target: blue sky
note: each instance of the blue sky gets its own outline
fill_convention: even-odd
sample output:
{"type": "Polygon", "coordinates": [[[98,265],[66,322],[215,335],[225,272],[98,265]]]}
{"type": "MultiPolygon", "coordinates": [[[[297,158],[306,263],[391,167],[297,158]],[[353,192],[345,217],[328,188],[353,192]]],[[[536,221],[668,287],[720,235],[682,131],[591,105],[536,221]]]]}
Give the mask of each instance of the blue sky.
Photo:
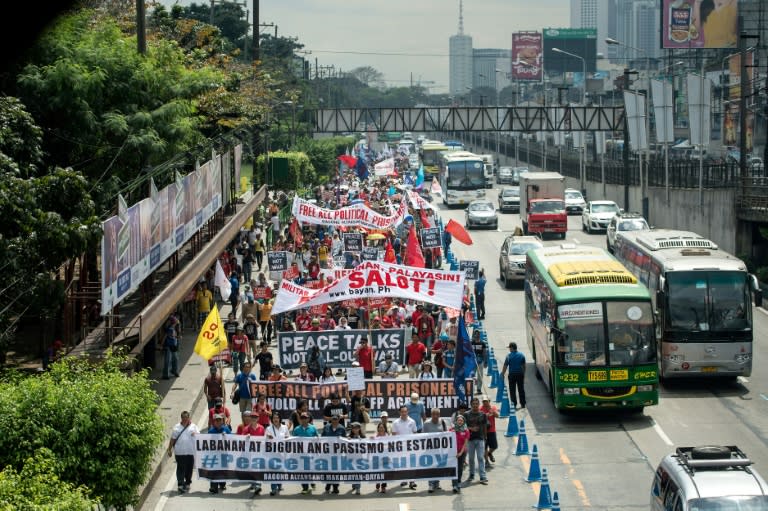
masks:
{"type": "MultiPolygon", "coordinates": [[[[260,23],[275,23],[278,27],[278,35],[296,37],[312,54],[307,56],[314,67],[315,57],[321,66],[333,65],[344,70],[369,65],[383,72],[388,85],[408,85],[412,73],[414,82],[422,81],[433,93],[448,92],[448,38],[458,30],[458,0],[260,0],[260,23]],[[399,53],[407,55],[381,55],[381,53],[399,53]]],[[[545,27],[569,27],[569,0],[464,0],[464,33],[473,37],[474,48],[511,48],[511,32],[523,30],[540,30],[545,27]]],[[[161,0],[164,5],[173,5],[174,0],[161,0]]],[[[184,0],[179,2],[186,5],[193,2],[184,0]]],[[[249,10],[254,0],[247,0],[249,10]]]]}

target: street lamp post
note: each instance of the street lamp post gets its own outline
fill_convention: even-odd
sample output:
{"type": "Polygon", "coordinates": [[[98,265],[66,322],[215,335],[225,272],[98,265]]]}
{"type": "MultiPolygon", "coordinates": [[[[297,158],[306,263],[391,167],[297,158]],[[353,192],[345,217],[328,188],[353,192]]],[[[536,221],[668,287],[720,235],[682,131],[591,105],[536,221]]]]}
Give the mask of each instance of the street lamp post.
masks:
{"type": "MultiPolygon", "coordinates": [[[[668,205],[670,202],[669,179],[669,154],[668,156],[669,144],[668,139],[670,138],[668,133],[666,133],[666,126],[665,128],[665,133],[666,135],[664,143],[665,173],[665,179],[666,201],[668,205]]],[[[656,124],[657,136],[658,132],[659,122],[666,122],[666,108],[671,107],[671,98],[667,98],[667,91],[666,80],[662,87],[663,95],[663,101],[665,112],[664,118],[660,121],[656,118],[656,124]]],[[[672,68],[679,65],[683,65],[684,61],[678,61],[659,70],[658,75],[663,77],[663,73],[672,68]]],[[[674,81],[674,72],[673,74],[673,83],[674,81]]]]}
{"type": "MultiPolygon", "coordinates": [[[[579,159],[580,181],[580,189],[582,193],[585,193],[585,175],[584,140],[583,133],[580,133],[579,140],[580,140],[579,147],[579,159]]],[[[562,54],[582,60],[583,74],[583,78],[584,82],[582,92],[581,105],[586,107],[586,62],[584,58],[578,55],[556,48],[552,48],[553,52],[562,54]]]]}
{"type": "MultiPolygon", "coordinates": [[[[649,100],[650,84],[650,63],[647,51],[641,48],[635,47],[612,38],[605,38],[606,44],[611,45],[622,46],[626,48],[631,49],[643,54],[645,57],[646,70],[645,68],[646,82],[645,121],[646,143],[645,155],[646,163],[646,170],[649,165],[650,157],[650,146],[649,142],[650,138],[649,125],[649,112],[650,104],[649,100]]],[[[647,184],[647,176],[643,180],[642,162],[640,168],[640,183],[641,187],[643,216],[648,218],[648,202],[646,190],[647,184]]],[[[637,155],[642,159],[641,152],[637,155]]]]}

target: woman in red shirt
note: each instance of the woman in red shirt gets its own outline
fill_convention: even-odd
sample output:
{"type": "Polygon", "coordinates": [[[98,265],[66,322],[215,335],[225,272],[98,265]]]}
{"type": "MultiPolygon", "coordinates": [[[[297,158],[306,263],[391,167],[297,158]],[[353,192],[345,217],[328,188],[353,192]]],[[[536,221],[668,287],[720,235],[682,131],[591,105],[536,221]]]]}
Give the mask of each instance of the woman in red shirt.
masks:
{"type": "Polygon", "coordinates": [[[267,403],[265,394],[258,394],[256,403],[254,405],[252,414],[257,417],[256,422],[264,428],[270,425],[272,412],[271,406],[267,403]]]}

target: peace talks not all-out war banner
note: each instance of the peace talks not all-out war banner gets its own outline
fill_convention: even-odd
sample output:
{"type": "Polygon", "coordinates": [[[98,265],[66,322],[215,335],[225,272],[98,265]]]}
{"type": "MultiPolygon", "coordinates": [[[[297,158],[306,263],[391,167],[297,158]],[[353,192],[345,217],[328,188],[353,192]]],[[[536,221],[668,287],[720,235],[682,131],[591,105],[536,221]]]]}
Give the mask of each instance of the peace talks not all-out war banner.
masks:
{"type": "Polygon", "coordinates": [[[377,483],[402,480],[446,480],[455,478],[457,469],[456,438],[453,432],[411,435],[353,440],[335,437],[306,438],[294,437],[282,440],[269,440],[263,437],[253,437],[242,435],[200,434],[195,437],[195,464],[200,478],[215,481],[262,481],[274,483],[377,483]]]}
{"type": "Polygon", "coordinates": [[[278,341],[279,359],[281,368],[293,369],[298,368],[302,362],[308,362],[310,350],[317,345],[324,358],[326,366],[334,368],[345,368],[352,367],[352,362],[355,361],[354,354],[360,344],[361,339],[368,338],[376,356],[376,365],[383,360],[387,354],[391,354],[395,362],[402,366],[405,361],[405,347],[408,341],[405,329],[396,329],[375,329],[370,331],[366,330],[291,331],[278,333],[278,341]]]}
{"type": "Polygon", "coordinates": [[[274,314],[311,306],[358,298],[391,297],[421,301],[447,307],[461,308],[465,281],[465,273],[460,271],[448,271],[417,268],[375,261],[367,261],[360,264],[344,277],[318,289],[311,289],[283,280],[280,286],[273,309],[274,314]]]}

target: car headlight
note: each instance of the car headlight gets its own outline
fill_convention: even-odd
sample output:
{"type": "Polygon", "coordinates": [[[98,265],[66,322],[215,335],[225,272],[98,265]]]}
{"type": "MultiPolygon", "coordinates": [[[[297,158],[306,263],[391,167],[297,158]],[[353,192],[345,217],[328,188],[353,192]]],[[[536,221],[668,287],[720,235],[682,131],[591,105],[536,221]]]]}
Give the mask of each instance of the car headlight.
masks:
{"type": "Polygon", "coordinates": [[[640,392],[652,392],[654,389],[654,385],[638,385],[637,387],[637,391],[640,392]]]}
{"type": "Polygon", "coordinates": [[[563,394],[566,395],[579,395],[581,391],[582,390],[578,387],[575,387],[571,388],[564,388],[563,390],[563,394]]]}

